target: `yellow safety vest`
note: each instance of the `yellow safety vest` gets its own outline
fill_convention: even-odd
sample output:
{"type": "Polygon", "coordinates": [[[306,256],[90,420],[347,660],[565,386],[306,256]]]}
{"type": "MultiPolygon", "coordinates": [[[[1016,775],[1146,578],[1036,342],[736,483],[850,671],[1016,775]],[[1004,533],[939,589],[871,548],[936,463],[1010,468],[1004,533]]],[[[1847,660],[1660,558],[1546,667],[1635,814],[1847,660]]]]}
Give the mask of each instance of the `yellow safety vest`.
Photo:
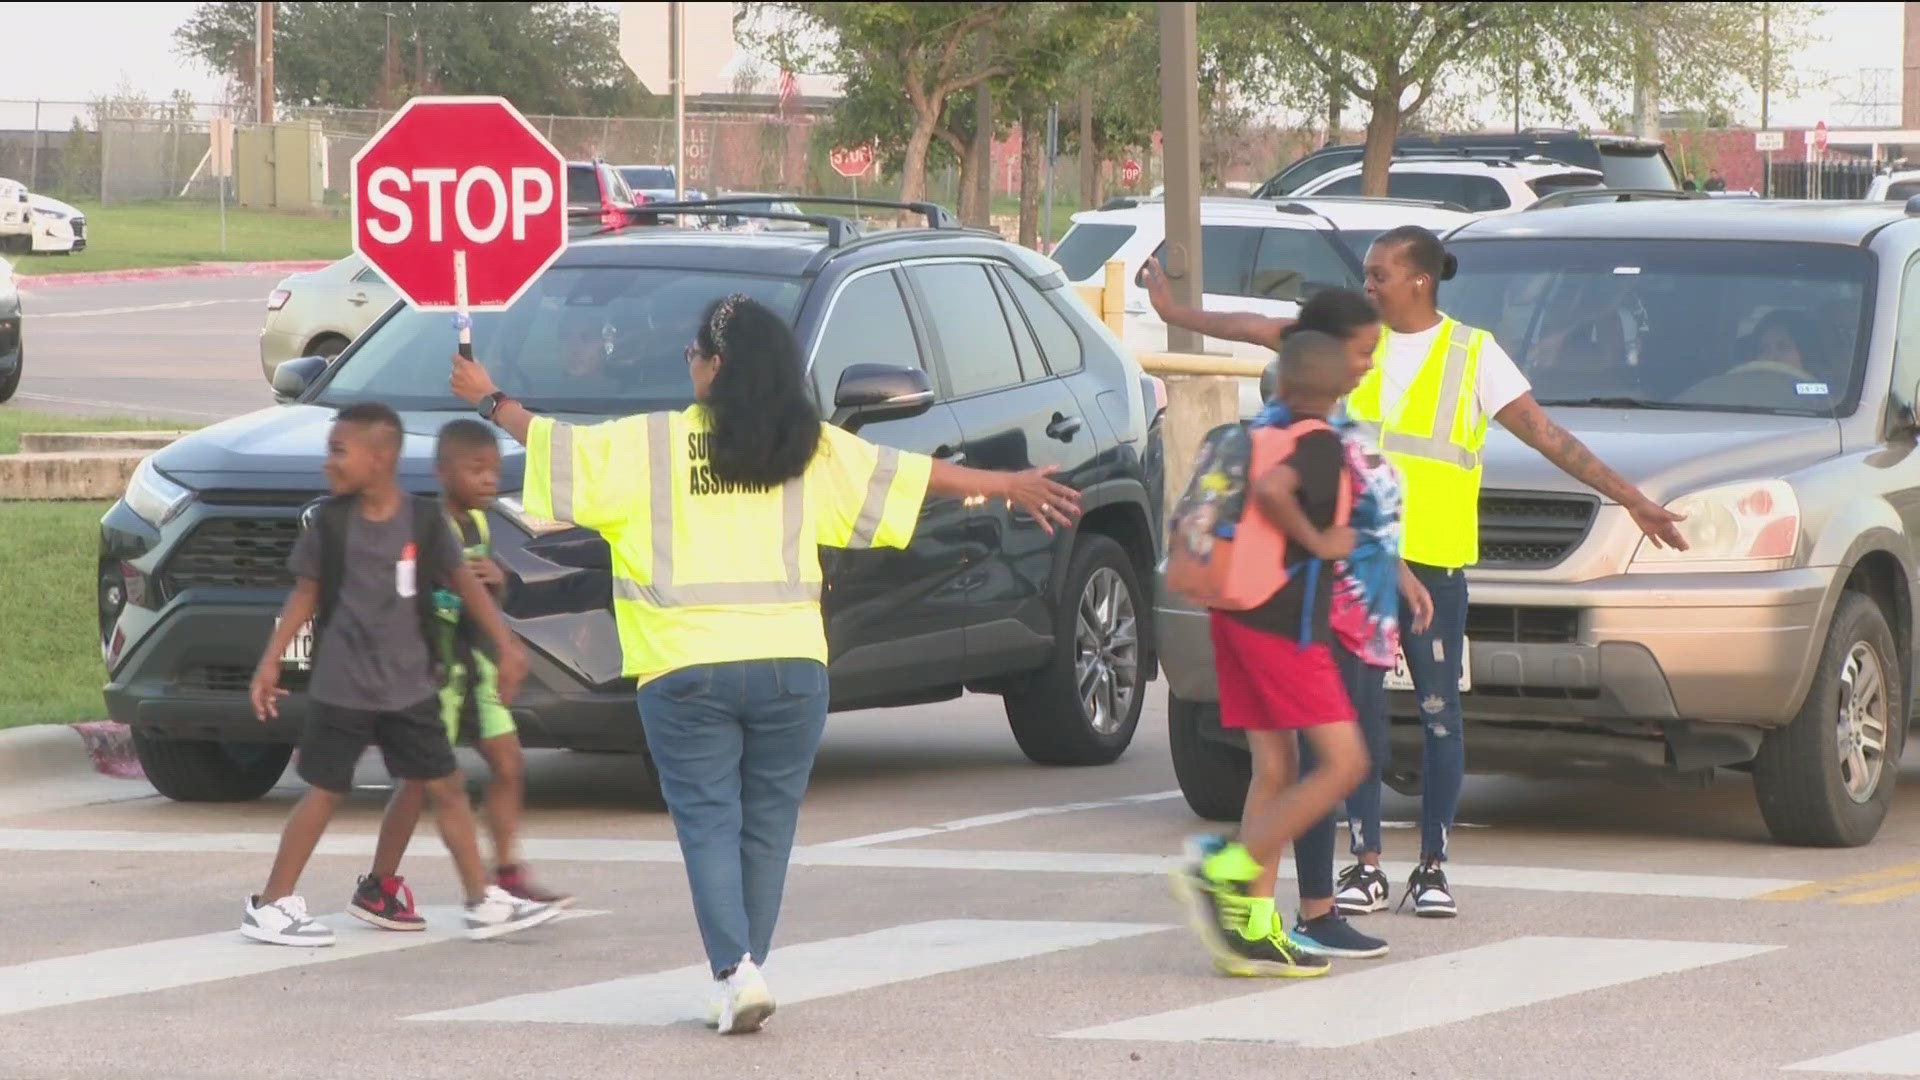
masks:
{"type": "Polygon", "coordinates": [[[1476,405],[1478,363],[1485,332],[1445,318],[1432,349],[1391,416],[1382,416],[1381,390],[1390,333],[1383,328],[1371,370],[1346,400],[1349,417],[1378,428],[1381,451],[1398,467],[1404,479],[1403,556],[1408,561],[1452,570],[1478,562],[1478,506],[1482,477],[1482,451],[1489,422],[1476,405]]]}
{"type": "Polygon", "coordinates": [[[612,553],[613,603],[626,673],[642,682],[693,665],[785,658],[828,660],[819,602],[823,583],[818,548],[906,547],[917,523],[931,470],[930,458],[874,445],[831,425],[823,425],[820,448],[805,474],[773,489],[744,488],[718,479],[707,463],[710,426],[707,410],[697,405],[682,413],[653,413],[582,427],[535,416],[529,428],[523,501],[529,515],[591,528],[606,538],[612,553]]]}

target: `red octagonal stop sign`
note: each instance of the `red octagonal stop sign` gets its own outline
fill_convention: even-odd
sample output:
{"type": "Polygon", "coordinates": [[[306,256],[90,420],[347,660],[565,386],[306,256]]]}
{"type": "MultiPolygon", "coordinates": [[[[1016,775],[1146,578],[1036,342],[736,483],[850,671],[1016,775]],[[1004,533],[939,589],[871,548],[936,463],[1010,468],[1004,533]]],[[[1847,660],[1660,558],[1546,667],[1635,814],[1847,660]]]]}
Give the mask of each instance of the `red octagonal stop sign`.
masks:
{"type": "Polygon", "coordinates": [[[431,309],[457,309],[456,253],[464,253],[468,310],[498,310],[509,306],[566,247],[565,160],[506,99],[497,97],[419,97],[411,100],[351,159],[354,250],[374,266],[413,307],[431,309]]]}

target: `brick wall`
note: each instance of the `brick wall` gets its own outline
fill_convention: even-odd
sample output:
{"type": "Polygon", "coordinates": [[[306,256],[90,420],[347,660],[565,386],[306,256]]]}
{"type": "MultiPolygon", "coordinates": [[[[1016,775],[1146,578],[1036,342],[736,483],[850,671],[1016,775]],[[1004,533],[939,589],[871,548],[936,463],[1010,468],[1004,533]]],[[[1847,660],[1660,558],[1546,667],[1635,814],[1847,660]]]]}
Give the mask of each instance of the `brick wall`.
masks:
{"type": "Polygon", "coordinates": [[[1910,129],[1920,125],[1920,3],[1904,3],[1904,24],[1902,66],[1903,70],[1901,126],[1910,129]]]}

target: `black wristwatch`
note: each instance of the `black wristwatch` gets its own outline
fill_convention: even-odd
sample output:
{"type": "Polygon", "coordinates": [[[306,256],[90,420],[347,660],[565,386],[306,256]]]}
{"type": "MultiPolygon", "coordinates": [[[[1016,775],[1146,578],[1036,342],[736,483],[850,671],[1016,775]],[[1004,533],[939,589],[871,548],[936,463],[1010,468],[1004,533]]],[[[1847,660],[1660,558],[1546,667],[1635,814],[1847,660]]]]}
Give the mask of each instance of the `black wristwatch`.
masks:
{"type": "Polygon", "coordinates": [[[497,390],[482,399],[476,406],[476,411],[481,418],[491,422],[495,417],[500,406],[510,399],[503,391],[497,390]]]}

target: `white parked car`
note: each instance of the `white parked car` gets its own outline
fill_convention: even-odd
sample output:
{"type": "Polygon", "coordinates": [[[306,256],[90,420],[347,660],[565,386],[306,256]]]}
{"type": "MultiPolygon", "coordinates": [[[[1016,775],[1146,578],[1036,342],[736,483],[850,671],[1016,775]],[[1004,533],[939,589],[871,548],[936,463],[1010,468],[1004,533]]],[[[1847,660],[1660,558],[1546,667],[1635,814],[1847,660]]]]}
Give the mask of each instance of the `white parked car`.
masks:
{"type": "MultiPolygon", "coordinates": [[[[1291,317],[1311,293],[1329,287],[1362,288],[1361,262],[1368,244],[1382,232],[1401,225],[1418,224],[1441,234],[1475,219],[1473,215],[1414,201],[1348,198],[1289,198],[1276,201],[1210,196],[1201,200],[1203,308],[1210,311],[1250,311],[1277,317],[1291,317]]],[[[1138,352],[1162,352],[1168,348],[1167,327],[1152,310],[1138,276],[1147,257],[1161,257],[1164,244],[1165,203],[1152,199],[1117,199],[1100,210],[1080,212],[1052,254],[1074,284],[1102,284],[1105,263],[1118,259],[1124,266],[1124,343],[1138,352]]],[[[1245,343],[1203,338],[1203,351],[1266,360],[1271,351],[1245,343]]],[[[1257,380],[1245,379],[1242,386],[1242,406],[1250,412],[1260,404],[1257,380]]]]}
{"type": "Polygon", "coordinates": [[[1920,192],[1920,170],[1901,170],[1875,176],[1864,198],[1869,201],[1904,201],[1920,192]]]}
{"type": "Polygon", "coordinates": [[[32,252],[36,254],[55,253],[72,253],[85,250],[88,243],[87,222],[84,214],[75,207],[45,195],[34,193],[29,196],[32,215],[32,252]]]}
{"type": "Polygon", "coordinates": [[[264,376],[271,383],[275,368],[286,360],[309,356],[335,357],[398,300],[398,294],[359,255],[350,255],[320,270],[291,275],[281,281],[269,296],[267,318],[260,336],[260,358],[264,376]]]}
{"type": "MultiPolygon", "coordinates": [[[[1522,158],[1406,157],[1394,159],[1389,165],[1388,196],[1448,204],[1479,216],[1522,211],[1540,198],[1566,189],[1604,186],[1603,172],[1540,157],[1522,158]]],[[[1299,198],[1319,195],[1360,196],[1362,165],[1355,164],[1333,170],[1303,185],[1294,195],[1299,198]]]]}
{"type": "Polygon", "coordinates": [[[32,246],[33,218],[29,192],[24,183],[0,177],[0,253],[28,253],[32,246]]]}

